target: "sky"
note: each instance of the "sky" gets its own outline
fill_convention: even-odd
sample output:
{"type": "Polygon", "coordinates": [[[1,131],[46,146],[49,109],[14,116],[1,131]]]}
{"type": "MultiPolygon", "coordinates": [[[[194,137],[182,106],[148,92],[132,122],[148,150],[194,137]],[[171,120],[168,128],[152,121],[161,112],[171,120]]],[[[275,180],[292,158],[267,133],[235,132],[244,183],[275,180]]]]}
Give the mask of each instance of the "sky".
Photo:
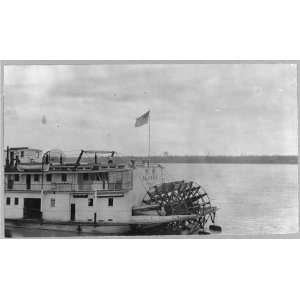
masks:
{"type": "Polygon", "coordinates": [[[55,149],[69,150],[88,149],[115,150],[121,155],[146,155],[148,150],[148,125],[134,128],[135,119],[150,109],[151,143],[151,155],[162,155],[165,151],[172,155],[294,155],[298,153],[297,138],[297,72],[296,65],[285,64],[114,64],[99,65],[13,66],[4,66],[4,144],[12,147],[25,146],[46,150],[55,149]]]}

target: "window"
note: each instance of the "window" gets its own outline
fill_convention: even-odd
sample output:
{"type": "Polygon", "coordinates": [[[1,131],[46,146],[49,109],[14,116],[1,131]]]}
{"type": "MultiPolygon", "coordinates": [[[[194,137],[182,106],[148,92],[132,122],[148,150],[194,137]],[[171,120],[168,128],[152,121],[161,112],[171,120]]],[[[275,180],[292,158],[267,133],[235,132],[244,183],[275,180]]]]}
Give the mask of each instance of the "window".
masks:
{"type": "Polygon", "coordinates": [[[19,198],[17,197],[15,197],[14,202],[15,205],[18,205],[19,203],[19,198]]]}
{"type": "Polygon", "coordinates": [[[39,175],[38,174],[34,174],[34,180],[35,182],[39,181],[39,175]]]}
{"type": "Polygon", "coordinates": [[[90,198],[88,200],[88,206],[93,206],[93,200],[94,199],[90,198]]]}
{"type": "Polygon", "coordinates": [[[19,174],[15,174],[14,176],[14,180],[17,181],[19,181],[19,174]]]}
{"type": "Polygon", "coordinates": [[[6,199],[6,205],[10,205],[11,201],[11,199],[12,198],[8,197],[6,199]]]}
{"type": "Polygon", "coordinates": [[[113,204],[113,198],[108,198],[108,206],[111,206],[112,208],[113,204]]]}
{"type": "Polygon", "coordinates": [[[67,174],[60,174],[63,176],[61,178],[62,182],[66,182],[67,180],[67,174]]]}
{"type": "Polygon", "coordinates": [[[55,199],[53,198],[51,198],[50,202],[50,206],[53,207],[55,207],[55,199]]]}
{"type": "Polygon", "coordinates": [[[46,180],[49,182],[52,181],[52,174],[47,174],[46,176],[46,180]]]}
{"type": "Polygon", "coordinates": [[[24,157],[24,151],[21,151],[21,158],[24,157]]]}
{"type": "Polygon", "coordinates": [[[83,173],[83,180],[88,180],[89,178],[89,174],[87,173],[83,173]]]}

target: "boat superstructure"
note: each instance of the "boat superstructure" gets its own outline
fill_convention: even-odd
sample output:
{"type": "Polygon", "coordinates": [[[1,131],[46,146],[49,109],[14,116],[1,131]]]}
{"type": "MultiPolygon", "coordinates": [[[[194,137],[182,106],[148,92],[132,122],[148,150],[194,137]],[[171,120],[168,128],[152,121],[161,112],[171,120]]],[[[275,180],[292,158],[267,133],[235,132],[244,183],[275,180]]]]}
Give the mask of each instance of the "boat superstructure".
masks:
{"type": "Polygon", "coordinates": [[[116,234],[137,232],[141,233],[155,227],[168,228],[173,227],[177,230],[185,228],[203,228],[210,217],[214,223],[216,208],[211,206],[209,198],[202,188],[190,182],[166,182],[164,168],[159,164],[152,164],[148,161],[123,163],[114,151],[83,150],[75,157],[67,157],[64,152],[56,150],[48,151],[42,154],[42,150],[20,147],[18,148],[7,148],[5,162],[5,216],[7,224],[12,224],[16,226],[28,226],[32,228],[86,231],[91,233],[116,234]]]}

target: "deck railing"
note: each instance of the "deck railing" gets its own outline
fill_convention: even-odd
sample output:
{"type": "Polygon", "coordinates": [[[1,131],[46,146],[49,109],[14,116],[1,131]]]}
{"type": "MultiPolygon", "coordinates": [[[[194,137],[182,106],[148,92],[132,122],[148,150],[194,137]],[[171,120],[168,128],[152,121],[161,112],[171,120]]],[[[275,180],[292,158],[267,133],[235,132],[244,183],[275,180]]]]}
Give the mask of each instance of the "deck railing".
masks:
{"type": "MultiPolygon", "coordinates": [[[[81,191],[102,190],[112,191],[127,190],[131,189],[132,187],[130,183],[109,183],[104,186],[100,183],[83,184],[63,183],[65,182],[57,183],[51,183],[47,182],[43,184],[43,190],[46,191],[69,192],[81,191]]],[[[10,191],[41,191],[42,186],[41,183],[31,183],[29,186],[25,183],[18,183],[14,182],[13,184],[7,182],[5,185],[5,190],[10,191]]]]}
{"type": "Polygon", "coordinates": [[[51,183],[51,190],[54,191],[62,192],[65,191],[75,191],[76,189],[76,185],[71,183],[51,183]]]}

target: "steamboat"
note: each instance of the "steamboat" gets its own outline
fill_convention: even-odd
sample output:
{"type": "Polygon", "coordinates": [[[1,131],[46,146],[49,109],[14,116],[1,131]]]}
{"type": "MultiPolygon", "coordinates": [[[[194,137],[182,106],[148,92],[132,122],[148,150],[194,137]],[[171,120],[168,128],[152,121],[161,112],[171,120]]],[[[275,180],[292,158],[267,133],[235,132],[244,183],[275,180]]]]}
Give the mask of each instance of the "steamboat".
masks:
{"type": "Polygon", "coordinates": [[[43,152],[39,150],[26,147],[11,148],[7,147],[5,155],[5,222],[6,228],[18,227],[42,230],[53,230],[72,231],[103,235],[128,235],[183,234],[208,233],[212,231],[221,231],[221,227],[214,224],[217,208],[211,204],[210,199],[204,188],[194,182],[181,180],[168,182],[164,166],[157,164],[153,164],[149,160],[138,162],[134,161],[124,162],[117,156],[115,151],[89,150],[81,150],[78,156],[68,157],[64,152],[56,150],[43,152]]]}

